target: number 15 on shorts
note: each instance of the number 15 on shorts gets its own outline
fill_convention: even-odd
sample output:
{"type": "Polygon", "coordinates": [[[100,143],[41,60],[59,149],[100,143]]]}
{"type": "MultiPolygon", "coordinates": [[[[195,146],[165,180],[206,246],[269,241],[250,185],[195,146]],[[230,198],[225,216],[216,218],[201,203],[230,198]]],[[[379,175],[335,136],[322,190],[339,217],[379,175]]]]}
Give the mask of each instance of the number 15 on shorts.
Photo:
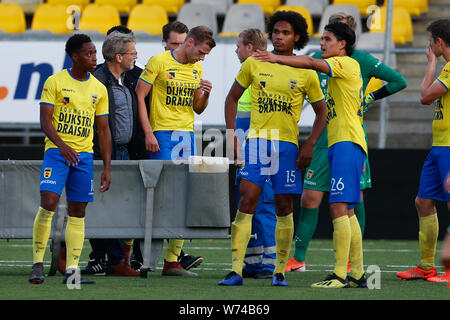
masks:
{"type": "Polygon", "coordinates": [[[295,170],[287,170],[286,173],[286,184],[294,184],[296,180],[296,174],[295,170]]]}

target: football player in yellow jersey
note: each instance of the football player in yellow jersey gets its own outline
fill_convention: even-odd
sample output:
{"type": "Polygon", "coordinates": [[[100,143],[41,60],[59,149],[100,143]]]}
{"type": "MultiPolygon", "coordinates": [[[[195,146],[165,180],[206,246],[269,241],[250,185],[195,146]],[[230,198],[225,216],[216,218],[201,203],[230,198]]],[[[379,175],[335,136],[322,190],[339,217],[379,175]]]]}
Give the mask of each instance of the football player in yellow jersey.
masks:
{"type": "Polygon", "coordinates": [[[40,206],[34,221],[33,234],[33,264],[29,283],[38,284],[44,282],[43,259],[51,229],[52,218],[62,191],[65,186],[68,205],[68,217],[65,240],[67,249],[66,270],[62,283],[91,284],[96,282],[79,277],[78,264],[84,241],[84,221],[86,204],[93,201],[94,194],[93,177],[93,131],[94,117],[97,122],[104,169],[101,176],[100,192],[108,191],[110,185],[111,153],[111,138],[108,123],[108,95],[105,87],[90,73],[96,69],[96,49],[90,38],[83,34],[77,34],[70,37],[66,44],[66,51],[73,63],[72,68],[64,70],[48,78],[44,85],[40,105],[40,118],[41,126],[46,135],[44,160],[41,171],[40,191],[41,197],[40,206]]]}
{"type": "MultiPolygon", "coordinates": [[[[252,229],[251,233],[255,234],[255,238],[250,239],[246,252],[244,261],[245,265],[242,273],[244,278],[251,277],[258,279],[272,278],[273,273],[275,266],[276,253],[275,232],[276,220],[274,196],[272,185],[270,180],[268,179],[261,192],[252,222],[252,229]]],[[[259,29],[250,28],[243,31],[239,34],[236,46],[236,53],[241,64],[257,50],[267,50],[267,36],[259,29]]],[[[237,105],[236,131],[243,131],[238,133],[239,143],[243,146],[250,124],[250,117],[252,104],[251,87],[248,87],[244,92],[240,98],[237,105]]],[[[239,191],[240,179],[236,179],[236,202],[238,205],[240,196],[239,191]]],[[[235,165],[240,165],[236,162],[235,165]]]]}
{"type": "MultiPolygon", "coordinates": [[[[203,61],[205,57],[216,46],[213,37],[213,33],[207,26],[198,26],[190,30],[183,44],[174,50],[166,51],[150,58],[144,70],[139,79],[136,89],[138,100],[139,117],[144,131],[146,148],[150,153],[150,159],[169,160],[187,159],[191,155],[195,155],[195,142],[193,129],[194,113],[201,114],[207,107],[212,86],[211,82],[202,78],[202,68],[199,61],[203,61]],[[145,98],[151,94],[149,115],[145,105],[145,98]]],[[[198,275],[184,269],[178,261],[184,240],[176,239],[170,239],[162,275],[189,276],[198,275]]]]}
{"type": "MultiPolygon", "coordinates": [[[[415,202],[419,218],[419,241],[421,253],[421,263],[415,268],[397,273],[397,276],[403,279],[422,279],[434,282],[448,282],[448,276],[444,274],[438,276],[434,265],[436,246],[439,230],[437,212],[435,204],[435,200],[446,202],[450,211],[450,190],[445,188],[446,180],[450,171],[450,47],[450,18],[433,21],[427,28],[429,35],[429,46],[427,51],[428,67],[422,83],[421,98],[421,104],[431,105],[435,101],[435,110],[433,124],[433,142],[432,147],[426,159],[421,172],[419,190],[415,202]],[[436,81],[434,77],[436,72],[437,60],[441,56],[447,61],[436,81]]],[[[446,258],[450,261],[450,252],[446,251],[446,258]]]]}
{"type": "MultiPolygon", "coordinates": [[[[235,131],[235,123],[238,101],[247,87],[251,87],[252,103],[249,134],[245,147],[245,160],[238,173],[240,181],[240,199],[237,212],[231,228],[232,246],[232,271],[218,284],[225,286],[243,285],[242,270],[246,247],[249,241],[252,225],[252,219],[262,190],[267,179],[271,179],[275,198],[277,220],[275,229],[276,259],[272,279],[272,286],[287,286],[284,274],[292,241],[294,225],[292,216],[293,208],[293,194],[300,194],[302,190],[300,169],[304,169],[310,163],[313,153],[313,147],[325,126],[326,109],[324,99],[316,73],[311,70],[300,70],[287,66],[256,61],[253,57],[248,57],[244,62],[227,96],[225,104],[225,115],[227,130],[227,139],[233,143],[236,157],[239,147],[235,131]],[[298,124],[304,100],[307,95],[317,116],[311,134],[299,152],[298,141],[298,124]]],[[[269,22],[269,37],[272,41],[275,55],[292,56],[294,48],[302,49],[308,41],[307,26],[305,19],[298,13],[290,11],[279,11],[272,15],[269,22]]]]}
{"type": "Polygon", "coordinates": [[[328,156],[331,180],[329,201],[331,214],[333,221],[333,240],[336,261],[334,272],[323,281],[313,284],[312,288],[330,288],[367,287],[363,266],[361,229],[352,209],[355,203],[361,202],[360,180],[367,151],[367,147],[362,126],[362,113],[358,114],[362,101],[362,81],[359,63],[350,57],[353,51],[356,37],[354,31],[346,24],[338,22],[326,25],[320,44],[323,60],[305,56],[290,57],[273,55],[267,52],[259,52],[255,57],[263,61],[285,64],[296,67],[311,69],[325,73],[329,76],[327,95],[327,102],[328,156]],[[351,274],[347,277],[347,263],[349,259],[352,266],[351,274]]]}

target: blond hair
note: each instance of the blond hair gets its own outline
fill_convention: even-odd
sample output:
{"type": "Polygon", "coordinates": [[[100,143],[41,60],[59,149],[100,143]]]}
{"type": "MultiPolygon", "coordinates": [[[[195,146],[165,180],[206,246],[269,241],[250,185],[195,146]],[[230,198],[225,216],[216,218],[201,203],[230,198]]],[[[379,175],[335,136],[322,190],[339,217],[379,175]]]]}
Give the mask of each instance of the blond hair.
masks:
{"type": "Polygon", "coordinates": [[[329,24],[337,22],[342,22],[342,20],[346,20],[347,21],[346,23],[354,32],[356,29],[356,21],[354,17],[353,16],[343,12],[333,13],[329,18],[329,24]]]}
{"type": "Polygon", "coordinates": [[[239,37],[243,39],[244,46],[245,45],[252,44],[255,50],[265,51],[267,48],[267,39],[263,32],[258,29],[251,28],[243,31],[239,34],[239,37]]]}

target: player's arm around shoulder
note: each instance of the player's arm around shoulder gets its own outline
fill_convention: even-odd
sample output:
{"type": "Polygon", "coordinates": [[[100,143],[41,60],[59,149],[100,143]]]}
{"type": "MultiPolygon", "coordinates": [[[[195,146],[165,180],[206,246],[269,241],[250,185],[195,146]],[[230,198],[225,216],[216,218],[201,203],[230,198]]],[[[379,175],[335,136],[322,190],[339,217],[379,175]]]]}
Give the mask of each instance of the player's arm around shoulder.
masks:
{"type": "Polygon", "coordinates": [[[328,64],[325,60],[321,59],[317,59],[310,56],[305,55],[293,56],[289,56],[277,55],[267,51],[261,51],[257,50],[253,55],[254,58],[260,61],[266,62],[277,63],[294,67],[299,68],[311,69],[328,74],[330,74],[330,68],[328,64]]]}

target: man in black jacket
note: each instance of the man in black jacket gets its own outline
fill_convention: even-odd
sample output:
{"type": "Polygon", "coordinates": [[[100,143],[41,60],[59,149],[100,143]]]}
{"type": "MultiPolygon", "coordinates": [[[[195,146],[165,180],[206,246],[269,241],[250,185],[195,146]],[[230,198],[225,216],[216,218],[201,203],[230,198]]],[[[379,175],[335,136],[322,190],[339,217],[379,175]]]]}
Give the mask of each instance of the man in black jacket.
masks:
{"type": "MultiPolygon", "coordinates": [[[[116,30],[107,35],[102,48],[102,52],[105,62],[97,67],[94,76],[107,87],[109,99],[109,122],[112,140],[112,160],[131,160],[143,158],[145,154],[145,148],[143,148],[143,140],[138,137],[143,133],[138,120],[136,95],[134,88],[136,81],[130,71],[134,69],[137,56],[135,44],[135,36],[131,33],[123,33],[116,30]]],[[[138,276],[139,272],[132,269],[129,264],[129,253],[133,240],[105,239],[89,239],[93,250],[90,254],[90,260],[86,268],[81,271],[82,274],[97,274],[105,272],[109,275],[128,276],[138,276]],[[105,263],[105,254],[108,254],[108,264],[105,263]]],[[[94,129],[94,160],[99,154],[98,138],[94,129]]]]}

